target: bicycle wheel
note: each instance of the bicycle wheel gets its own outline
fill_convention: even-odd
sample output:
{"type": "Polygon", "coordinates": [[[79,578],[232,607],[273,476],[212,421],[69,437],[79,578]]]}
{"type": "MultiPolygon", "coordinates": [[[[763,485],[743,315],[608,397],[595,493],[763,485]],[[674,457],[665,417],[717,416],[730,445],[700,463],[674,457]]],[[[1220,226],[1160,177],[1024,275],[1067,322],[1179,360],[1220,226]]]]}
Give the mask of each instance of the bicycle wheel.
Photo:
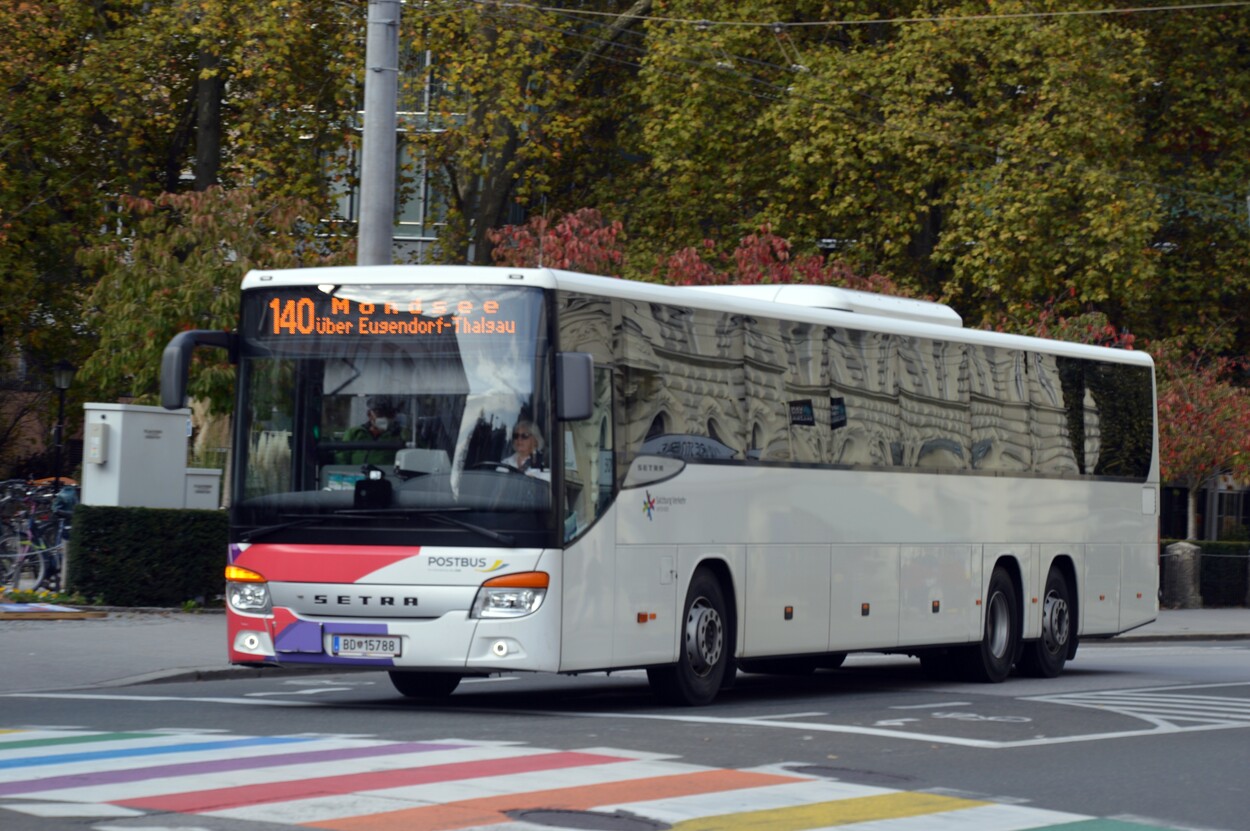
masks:
{"type": "Polygon", "coordinates": [[[14,588],[16,584],[16,567],[18,547],[18,542],[16,536],[11,534],[0,535],[0,589],[14,588]]]}
{"type": "Polygon", "coordinates": [[[47,563],[43,551],[22,546],[18,550],[14,563],[11,588],[18,591],[37,591],[43,584],[47,571],[47,563]]]}

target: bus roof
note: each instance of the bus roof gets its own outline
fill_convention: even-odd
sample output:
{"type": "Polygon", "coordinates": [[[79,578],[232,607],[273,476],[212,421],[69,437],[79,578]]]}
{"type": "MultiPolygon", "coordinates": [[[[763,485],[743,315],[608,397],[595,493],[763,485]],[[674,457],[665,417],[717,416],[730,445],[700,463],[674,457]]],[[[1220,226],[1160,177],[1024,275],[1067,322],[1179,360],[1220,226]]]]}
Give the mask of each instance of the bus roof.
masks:
{"type": "Polygon", "coordinates": [[[959,314],[944,304],[819,285],[795,284],[704,286],[672,286],[553,269],[450,265],[379,265],[250,271],[243,279],[242,290],[302,286],[372,285],[413,283],[444,284],[463,283],[571,290],[648,302],[697,305],[735,313],[758,314],[893,333],[1048,352],[1132,364],[1154,364],[1148,353],[976,329],[963,328],[959,314]]]}
{"type": "Polygon", "coordinates": [[[825,285],[793,284],[759,284],[750,285],[694,286],[695,290],[725,294],[769,302],[866,314],[958,327],[963,325],[959,314],[949,306],[929,301],[878,294],[825,285]]]}

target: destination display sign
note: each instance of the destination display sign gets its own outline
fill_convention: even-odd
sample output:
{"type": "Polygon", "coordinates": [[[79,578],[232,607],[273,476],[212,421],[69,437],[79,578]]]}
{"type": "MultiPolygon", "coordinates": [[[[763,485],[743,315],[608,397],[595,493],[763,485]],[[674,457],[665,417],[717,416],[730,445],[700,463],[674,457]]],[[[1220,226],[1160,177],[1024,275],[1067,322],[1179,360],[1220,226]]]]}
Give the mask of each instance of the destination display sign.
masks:
{"type": "Polygon", "coordinates": [[[250,308],[245,313],[245,326],[250,336],[264,339],[309,337],[435,337],[449,335],[490,335],[513,336],[533,325],[538,299],[532,291],[481,287],[461,287],[461,291],[450,291],[442,287],[424,291],[417,287],[396,288],[368,291],[354,286],[352,297],[323,291],[316,287],[304,289],[285,289],[248,298],[250,308]]]}

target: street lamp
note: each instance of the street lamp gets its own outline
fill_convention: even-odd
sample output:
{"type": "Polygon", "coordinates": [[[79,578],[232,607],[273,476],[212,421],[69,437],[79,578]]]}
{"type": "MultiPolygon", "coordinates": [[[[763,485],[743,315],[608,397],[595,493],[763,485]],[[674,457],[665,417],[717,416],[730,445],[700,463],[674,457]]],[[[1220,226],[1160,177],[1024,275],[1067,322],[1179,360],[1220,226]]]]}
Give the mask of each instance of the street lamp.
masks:
{"type": "Polygon", "coordinates": [[[61,474],[62,451],[64,427],[64,409],[65,393],[71,386],[76,369],[73,365],[63,358],[53,367],[53,383],[58,392],[58,409],[55,440],[54,475],[54,492],[59,493],[61,486],[60,478],[61,474]]]}

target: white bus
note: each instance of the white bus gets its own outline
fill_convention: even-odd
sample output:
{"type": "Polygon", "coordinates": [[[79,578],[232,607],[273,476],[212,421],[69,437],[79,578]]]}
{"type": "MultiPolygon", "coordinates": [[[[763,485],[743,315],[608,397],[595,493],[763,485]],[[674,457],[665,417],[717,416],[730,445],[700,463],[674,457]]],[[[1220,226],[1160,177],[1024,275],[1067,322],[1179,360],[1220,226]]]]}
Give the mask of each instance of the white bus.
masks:
{"type": "Polygon", "coordinates": [[[947,306],[817,286],[671,287],[550,270],[436,266],[383,266],[252,272],[244,279],[238,332],[185,332],[169,342],[163,362],[163,404],[183,406],[190,352],[197,344],[227,347],[238,363],[227,580],[228,654],[235,664],[384,669],[404,696],[445,696],[466,676],[533,671],[567,673],[645,668],[654,692],[667,702],[705,705],[742,672],[799,672],[838,665],[851,650],[911,654],[939,675],[998,683],[1012,671],[1054,677],[1084,638],[1109,637],[1149,622],[1157,615],[1158,454],[1152,362],[1147,354],[965,329],[947,306]],[[512,453],[533,444],[537,451],[524,471],[512,453]]]}

